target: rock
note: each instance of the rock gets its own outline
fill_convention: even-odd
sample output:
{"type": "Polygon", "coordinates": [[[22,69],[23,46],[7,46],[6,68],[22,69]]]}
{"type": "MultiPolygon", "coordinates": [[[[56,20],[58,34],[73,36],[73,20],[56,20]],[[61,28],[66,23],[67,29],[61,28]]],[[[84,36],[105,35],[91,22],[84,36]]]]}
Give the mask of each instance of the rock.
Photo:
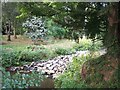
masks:
{"type": "Polygon", "coordinates": [[[43,75],[47,75],[47,72],[44,70],[42,70],[41,73],[43,75]]]}
{"type": "Polygon", "coordinates": [[[38,67],[36,66],[35,65],[34,70],[38,70],[38,67]]]}
{"type": "Polygon", "coordinates": [[[38,67],[37,69],[37,73],[38,72],[42,70],[42,67],[38,67]]]}
{"type": "Polygon", "coordinates": [[[54,67],[53,71],[54,70],[56,73],[58,70],[58,68],[54,67]]]}
{"type": "Polygon", "coordinates": [[[65,57],[63,56],[62,55],[60,59],[63,59],[65,57]]]}
{"type": "Polygon", "coordinates": [[[41,69],[45,70],[47,68],[45,66],[41,69]]]}
{"type": "Polygon", "coordinates": [[[50,64],[46,64],[46,67],[50,67],[52,65],[50,64]]]}
{"type": "Polygon", "coordinates": [[[20,67],[20,71],[21,70],[25,69],[22,67],[24,66],[20,67]]]}
{"type": "Polygon", "coordinates": [[[59,60],[59,64],[61,65],[66,62],[60,61],[59,60]]]}
{"type": "Polygon", "coordinates": [[[53,70],[54,69],[54,65],[51,66],[47,68],[50,70],[53,70]]]}
{"type": "Polygon", "coordinates": [[[51,64],[53,61],[54,60],[48,60],[50,61],[46,61],[51,64]]]}
{"type": "Polygon", "coordinates": [[[35,63],[36,62],[32,62],[29,66],[29,67],[33,67],[35,63]]]}
{"type": "Polygon", "coordinates": [[[40,67],[44,67],[44,64],[42,63],[38,63],[37,66],[40,67]]]}
{"type": "Polygon", "coordinates": [[[53,70],[49,70],[47,71],[49,75],[54,74],[56,72],[53,70]]]}
{"type": "Polygon", "coordinates": [[[28,65],[24,65],[23,68],[23,70],[27,71],[28,69],[29,71],[29,66],[28,65]]]}

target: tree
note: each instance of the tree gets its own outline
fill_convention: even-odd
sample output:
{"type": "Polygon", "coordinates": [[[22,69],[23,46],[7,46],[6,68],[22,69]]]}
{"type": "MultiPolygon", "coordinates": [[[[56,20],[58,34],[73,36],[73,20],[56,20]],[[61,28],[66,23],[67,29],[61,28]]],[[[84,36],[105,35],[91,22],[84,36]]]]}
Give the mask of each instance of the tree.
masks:
{"type": "MultiPolygon", "coordinates": [[[[111,52],[111,49],[113,48],[114,51],[114,48],[112,47],[111,43],[116,42],[116,40],[112,38],[119,38],[119,31],[115,30],[118,27],[117,22],[115,26],[112,21],[109,21],[113,19],[115,23],[116,20],[115,19],[117,16],[117,12],[116,10],[117,6],[118,8],[117,3],[110,3],[92,2],[87,3],[77,2],[73,2],[67,3],[63,2],[59,3],[55,2],[53,3],[30,3],[29,5],[25,6],[27,8],[23,8],[28,12],[32,12],[28,14],[39,16],[50,17],[51,17],[52,20],[57,23],[63,26],[68,28],[72,35],[68,35],[71,37],[73,35],[74,37],[72,38],[76,39],[78,36],[75,34],[73,34],[77,32],[80,33],[85,33],[88,38],[95,39],[99,39],[103,40],[105,46],[108,48],[112,48],[107,51],[110,52],[111,52]],[[113,24],[113,26],[109,26],[112,24],[113,24]],[[29,9],[32,8],[32,10],[29,9]],[[109,20],[106,19],[109,18],[109,20]],[[109,43],[109,44],[106,43],[110,42],[109,43]],[[116,14],[113,13],[115,13],[116,11],[116,14]],[[114,33],[117,32],[116,34],[114,33]],[[111,30],[112,29],[114,30],[111,30]]],[[[116,43],[112,44],[117,48],[119,47],[114,44],[116,43]]],[[[115,51],[117,53],[120,51],[115,51]]],[[[117,50],[119,50],[118,48],[117,50]]]]}
{"type": "Polygon", "coordinates": [[[23,23],[23,27],[27,29],[26,31],[26,35],[34,41],[34,45],[35,43],[35,41],[39,39],[41,40],[44,39],[45,36],[47,32],[47,29],[45,29],[43,18],[41,16],[40,18],[38,17],[33,16],[33,17],[27,19],[25,23],[23,23]]]}
{"type": "Polygon", "coordinates": [[[109,54],[113,55],[111,56],[119,57],[120,55],[120,27],[119,29],[120,25],[120,15],[118,13],[120,12],[118,12],[120,9],[120,8],[117,7],[120,5],[120,3],[110,3],[109,7],[108,20],[109,24],[107,36],[106,45],[108,49],[109,54]]]}
{"type": "MultiPolygon", "coordinates": [[[[19,14],[18,9],[18,5],[17,7],[18,3],[12,2],[3,2],[2,5],[2,22],[5,23],[9,21],[10,19],[12,29],[13,29],[14,38],[16,39],[17,38],[16,34],[16,30],[18,26],[18,23],[21,23],[17,21],[19,20],[16,19],[16,16],[19,14]]],[[[3,25],[3,27],[4,27],[4,26],[3,25]]],[[[11,34],[10,33],[10,35],[11,35],[11,34]]]]}
{"type": "Polygon", "coordinates": [[[11,23],[9,19],[7,23],[6,21],[6,26],[5,27],[8,38],[7,41],[11,41],[11,34],[12,30],[11,27],[11,23]]]}
{"type": "Polygon", "coordinates": [[[58,24],[57,24],[51,19],[47,18],[46,20],[45,18],[45,24],[47,31],[47,36],[50,37],[48,36],[56,38],[57,40],[57,38],[60,39],[66,38],[67,29],[66,29],[62,27],[58,24]]]}

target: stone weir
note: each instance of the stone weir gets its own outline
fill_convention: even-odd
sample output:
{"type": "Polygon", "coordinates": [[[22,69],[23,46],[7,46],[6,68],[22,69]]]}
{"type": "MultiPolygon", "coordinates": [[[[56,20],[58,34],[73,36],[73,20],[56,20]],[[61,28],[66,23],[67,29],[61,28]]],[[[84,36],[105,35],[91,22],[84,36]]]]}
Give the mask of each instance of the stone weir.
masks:
{"type": "MultiPolygon", "coordinates": [[[[55,78],[59,76],[61,74],[67,69],[67,65],[71,63],[72,62],[72,58],[76,56],[83,56],[81,55],[85,56],[89,54],[91,52],[89,51],[78,51],[74,54],[70,55],[62,55],[54,58],[50,60],[45,61],[41,60],[43,61],[32,62],[31,64],[22,66],[20,67],[12,67],[8,70],[12,72],[13,71],[24,71],[26,74],[26,72],[29,73],[33,71],[40,72],[42,72],[40,73],[46,76],[46,77],[55,78]]],[[[102,50],[98,52],[100,53],[98,54],[103,55],[105,52],[105,50],[102,50]]]]}

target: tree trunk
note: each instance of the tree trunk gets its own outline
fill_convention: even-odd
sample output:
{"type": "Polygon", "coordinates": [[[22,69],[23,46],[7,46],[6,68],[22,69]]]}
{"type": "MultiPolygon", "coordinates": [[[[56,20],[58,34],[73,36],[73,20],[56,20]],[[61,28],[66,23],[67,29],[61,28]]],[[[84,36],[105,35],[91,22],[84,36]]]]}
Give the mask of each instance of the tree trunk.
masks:
{"type": "Polygon", "coordinates": [[[15,26],[14,29],[14,39],[17,39],[16,30],[15,26]]]}
{"type": "Polygon", "coordinates": [[[11,24],[10,20],[9,20],[6,25],[6,30],[8,39],[7,37],[7,41],[11,41],[11,24]]]}
{"type": "Polygon", "coordinates": [[[116,57],[120,56],[120,28],[119,27],[120,23],[119,25],[118,13],[118,9],[119,3],[111,3],[109,10],[108,21],[109,23],[108,34],[106,42],[108,53],[109,54],[116,57]]]}
{"type": "Polygon", "coordinates": [[[8,38],[7,41],[11,41],[11,36],[9,32],[7,35],[8,38]]]}
{"type": "Polygon", "coordinates": [[[14,20],[14,28],[13,26],[14,30],[14,39],[17,39],[16,31],[16,27],[15,22],[14,20]]]}

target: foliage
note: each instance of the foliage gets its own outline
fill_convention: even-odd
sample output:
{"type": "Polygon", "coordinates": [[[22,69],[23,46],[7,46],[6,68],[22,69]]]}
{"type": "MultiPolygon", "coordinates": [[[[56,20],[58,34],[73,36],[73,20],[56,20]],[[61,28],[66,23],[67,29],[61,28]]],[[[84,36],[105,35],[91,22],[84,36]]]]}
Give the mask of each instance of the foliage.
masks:
{"type": "Polygon", "coordinates": [[[25,34],[29,36],[28,37],[32,39],[33,41],[37,39],[41,39],[42,38],[43,39],[45,37],[47,30],[45,29],[44,22],[42,19],[42,17],[38,17],[32,16],[32,17],[27,19],[25,23],[23,23],[23,27],[26,28],[27,28],[27,30],[25,34]]]}
{"type": "Polygon", "coordinates": [[[87,84],[85,84],[85,83],[82,79],[80,75],[80,72],[82,64],[86,61],[90,59],[90,56],[89,55],[85,57],[74,57],[72,63],[69,64],[71,65],[69,65],[67,70],[61,75],[57,78],[55,80],[55,87],[58,88],[88,88],[87,84]]]}
{"type": "Polygon", "coordinates": [[[3,66],[7,67],[12,66],[17,66],[21,64],[20,57],[21,56],[19,56],[21,52],[17,51],[10,50],[10,51],[3,50],[1,54],[2,58],[1,62],[3,66]]]}
{"type": "Polygon", "coordinates": [[[26,49],[22,50],[23,51],[19,50],[15,50],[11,48],[5,48],[3,49],[1,54],[2,58],[1,62],[3,66],[3,67],[16,66],[23,64],[25,62],[29,62],[42,60],[46,60],[52,58],[53,58],[58,55],[53,52],[55,51],[52,51],[43,47],[44,46],[27,46],[26,49]]]}
{"type": "Polygon", "coordinates": [[[55,57],[55,54],[51,51],[48,49],[40,47],[40,49],[34,46],[36,48],[32,49],[34,48],[26,50],[21,53],[20,58],[21,61],[36,61],[49,59],[55,57]]]}
{"type": "Polygon", "coordinates": [[[66,37],[67,30],[59,25],[60,24],[55,23],[54,21],[50,19],[46,19],[45,21],[46,23],[45,24],[48,31],[47,34],[49,36],[53,36],[51,37],[62,39],[66,37]]]}
{"type": "Polygon", "coordinates": [[[75,50],[73,49],[67,48],[69,49],[60,48],[56,48],[54,52],[58,55],[66,55],[70,54],[75,53],[75,50]]]}
{"type": "Polygon", "coordinates": [[[86,69],[87,67],[86,72],[87,72],[86,75],[87,77],[84,79],[87,85],[89,85],[90,88],[107,88],[105,87],[110,88],[118,88],[120,83],[119,83],[118,79],[118,75],[119,71],[117,64],[115,62],[117,61],[113,59],[116,59],[112,57],[112,59],[110,56],[109,59],[105,59],[109,57],[108,56],[106,58],[106,55],[104,55],[102,56],[97,58],[93,58],[86,63],[86,69]],[[113,65],[114,62],[114,67],[113,65]]]}
{"type": "Polygon", "coordinates": [[[92,40],[87,39],[89,40],[85,39],[82,39],[84,40],[81,40],[79,44],[74,45],[73,48],[77,51],[81,51],[82,49],[82,51],[86,50],[95,51],[93,50],[97,51],[95,50],[100,50],[103,46],[101,41],[97,40],[93,42],[92,41],[92,40]]]}
{"type": "Polygon", "coordinates": [[[0,68],[0,69],[2,72],[3,73],[2,78],[3,78],[2,81],[2,86],[3,84],[2,88],[4,89],[9,88],[11,90],[14,88],[23,88],[34,87],[32,86],[36,87],[40,86],[41,81],[43,80],[43,76],[42,76],[41,72],[36,72],[32,71],[31,73],[27,74],[22,73],[18,72],[14,74],[9,73],[11,72],[7,72],[2,68],[0,68]]]}
{"type": "MultiPolygon", "coordinates": [[[[96,37],[100,39],[103,39],[105,32],[106,34],[107,22],[107,11],[106,9],[108,5],[108,3],[94,2],[90,3],[92,2],[85,3],[81,2],[71,2],[67,3],[61,2],[52,2],[46,3],[44,2],[36,3],[32,2],[34,3],[30,3],[27,5],[28,3],[23,3],[23,12],[21,12],[21,15],[25,13],[24,12],[25,10],[27,14],[39,16],[48,17],[52,19],[55,22],[63,26],[64,27],[68,28],[69,32],[71,33],[78,32],[83,34],[83,33],[88,37],[94,39],[96,37]],[[33,13],[28,13],[31,12],[33,13]],[[31,7],[33,8],[30,8],[31,7]]],[[[70,34],[69,37],[71,37],[70,34]]]]}

